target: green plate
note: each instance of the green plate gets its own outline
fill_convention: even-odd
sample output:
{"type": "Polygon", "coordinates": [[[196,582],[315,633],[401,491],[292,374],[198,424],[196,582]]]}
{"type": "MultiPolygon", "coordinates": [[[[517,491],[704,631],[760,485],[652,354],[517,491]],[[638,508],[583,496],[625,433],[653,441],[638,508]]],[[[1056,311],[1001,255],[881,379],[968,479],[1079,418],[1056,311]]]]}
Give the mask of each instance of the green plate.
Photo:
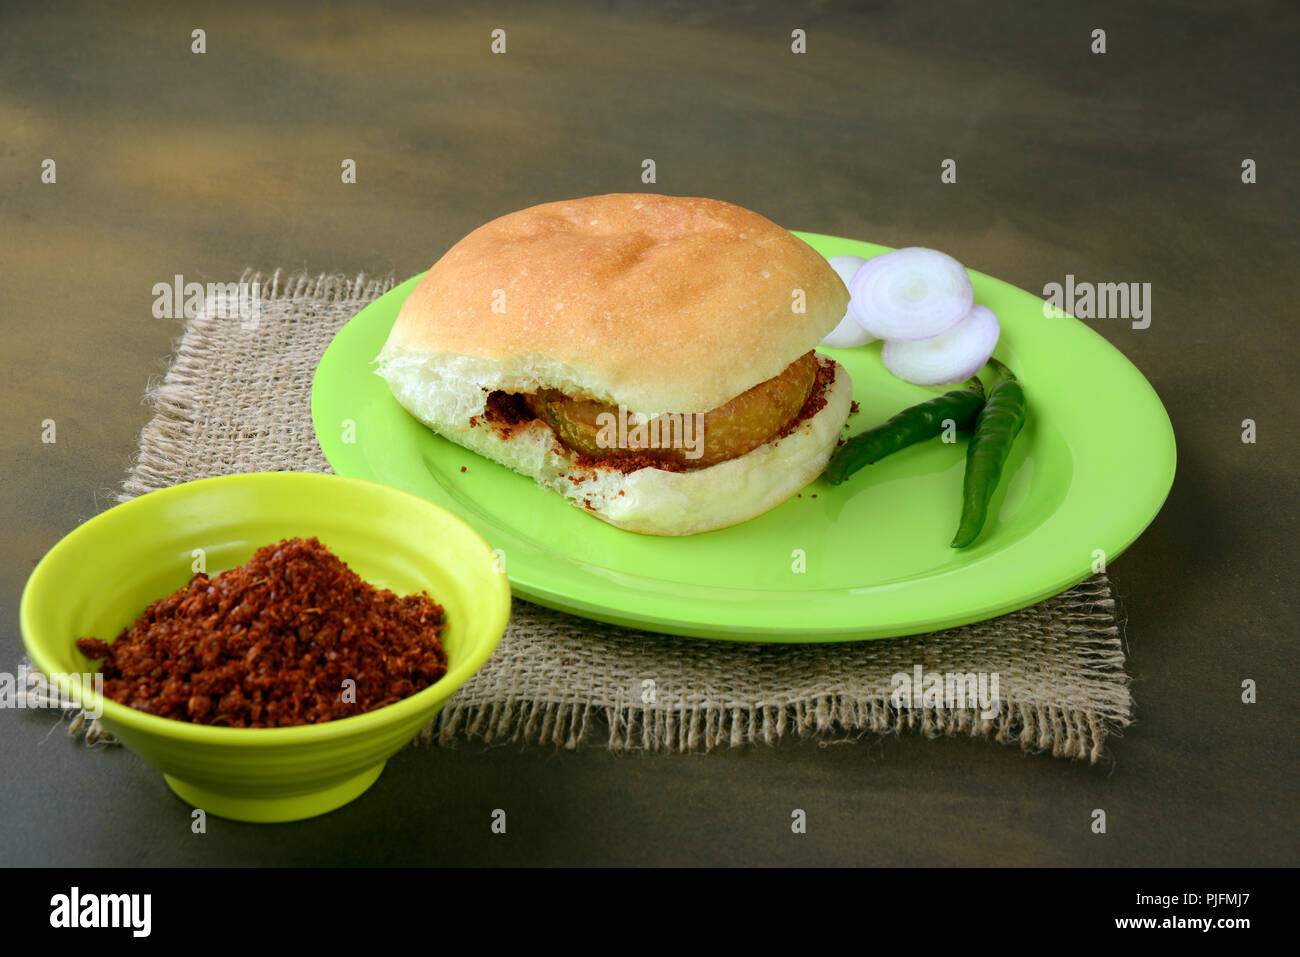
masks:
{"type": "MultiPolygon", "coordinates": [[[[336,473],[381,481],[416,493],[459,514],[502,553],[515,595],[588,618],[675,634],[764,642],[817,642],[901,636],[979,621],[1032,604],[1089,577],[1097,560],[1113,561],[1155,517],[1171,488],[1176,456],[1171,423],[1155,392],[1137,369],[1099,335],[1074,318],[1046,318],[1040,298],[972,270],[976,301],[996,311],[1003,328],[996,354],[1024,381],[1030,404],[1028,421],[1012,450],[982,538],[964,551],[949,547],[959,517],[965,443],[930,442],[901,451],[833,488],[820,478],[783,505],[742,525],[682,538],[647,537],[610,527],[524,477],[434,435],[398,405],[372,365],[417,275],[364,309],[340,331],[321,360],[313,386],[312,415],[321,447],[336,473]]],[[[878,343],[851,350],[824,350],[848,368],[861,411],[848,421],[855,434],[938,392],[909,385],[883,370],[878,343]]],[[[888,247],[814,234],[797,234],[824,255],[878,256],[888,247]]]]}

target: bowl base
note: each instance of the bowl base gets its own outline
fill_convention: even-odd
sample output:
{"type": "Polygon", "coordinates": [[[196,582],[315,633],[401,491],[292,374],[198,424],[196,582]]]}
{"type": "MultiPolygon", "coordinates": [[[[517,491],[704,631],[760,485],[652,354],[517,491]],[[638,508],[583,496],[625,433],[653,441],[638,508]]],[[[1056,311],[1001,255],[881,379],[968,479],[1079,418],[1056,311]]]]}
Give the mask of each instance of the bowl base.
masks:
{"type": "Polygon", "coordinates": [[[350,802],[361,795],[377,780],[385,765],[384,761],[351,778],[323,790],[280,797],[248,797],[225,794],[182,781],[164,773],[165,781],[175,794],[191,805],[217,817],[244,822],[265,823],[287,822],[309,818],[330,812],[350,802]]]}

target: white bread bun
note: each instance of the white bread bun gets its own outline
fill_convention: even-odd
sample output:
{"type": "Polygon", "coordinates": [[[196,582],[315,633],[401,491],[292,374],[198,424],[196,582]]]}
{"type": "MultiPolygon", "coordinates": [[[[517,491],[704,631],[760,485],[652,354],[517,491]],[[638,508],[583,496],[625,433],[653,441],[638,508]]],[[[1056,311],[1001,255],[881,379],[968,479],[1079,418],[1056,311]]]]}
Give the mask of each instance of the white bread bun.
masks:
{"type": "Polygon", "coordinates": [[[707,412],[778,374],[837,326],[848,306],[848,290],[824,258],[792,234],[759,214],[719,200],[651,194],[612,194],[541,205],[503,216],[473,231],[436,262],[405,301],[379,359],[385,364],[418,358],[427,375],[441,375],[508,392],[533,392],[550,387],[573,397],[600,400],[643,414],[707,412]]]}
{"type": "Polygon", "coordinates": [[[833,369],[833,377],[821,394],[826,403],[818,412],[798,423],[788,435],[766,443],[741,456],[702,469],[678,472],[648,467],[629,472],[575,465],[573,454],[557,440],[551,428],[538,419],[512,429],[504,436],[481,420],[471,427],[464,415],[464,385],[446,376],[427,377],[411,363],[390,371],[388,381],[400,403],[419,420],[444,437],[527,476],[612,525],[638,533],[671,536],[693,534],[734,525],[771,510],[815,479],[824,469],[838,441],[852,401],[852,382],[842,366],[820,355],[818,362],[833,369]]]}
{"type": "Polygon", "coordinates": [[[783,372],[837,326],[847,307],[848,292],[826,259],[787,231],[754,212],[717,200],[644,194],[611,194],[538,206],[501,217],[467,235],[430,269],[404,303],[379,358],[379,372],[406,411],[443,436],[528,476],[613,525],[645,534],[686,535],[735,524],[770,510],[820,474],[839,438],[851,401],[851,382],[843,368],[819,356],[822,368],[835,374],[819,386],[824,405],[785,435],[710,467],[681,471],[647,467],[631,471],[577,464],[577,457],[540,419],[502,431],[483,420],[489,394],[558,390],[570,398],[596,400],[640,414],[708,413],[783,372]]]}

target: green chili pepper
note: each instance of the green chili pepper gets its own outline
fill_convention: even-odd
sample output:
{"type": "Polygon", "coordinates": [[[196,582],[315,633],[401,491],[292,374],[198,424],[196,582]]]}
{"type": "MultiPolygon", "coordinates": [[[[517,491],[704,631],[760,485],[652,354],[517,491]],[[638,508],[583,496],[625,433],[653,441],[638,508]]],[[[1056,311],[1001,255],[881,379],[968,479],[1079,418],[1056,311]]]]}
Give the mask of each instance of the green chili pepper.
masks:
{"type": "Polygon", "coordinates": [[[943,395],[903,410],[883,424],[852,438],[837,451],[826,472],[826,477],[832,485],[838,485],[858,470],[903,448],[943,433],[945,421],[952,420],[957,428],[966,428],[974,422],[984,404],[983,387],[978,377],[972,377],[964,389],[951,391],[943,395]]]}
{"type": "Polygon", "coordinates": [[[951,544],[955,549],[968,546],[978,537],[986,521],[988,505],[999,483],[1003,468],[1012,446],[1025,421],[1026,415],[1025,391],[1008,368],[995,360],[989,360],[1003,377],[989,391],[988,399],[978,417],[967,450],[963,492],[963,508],[958,530],[951,544]]]}

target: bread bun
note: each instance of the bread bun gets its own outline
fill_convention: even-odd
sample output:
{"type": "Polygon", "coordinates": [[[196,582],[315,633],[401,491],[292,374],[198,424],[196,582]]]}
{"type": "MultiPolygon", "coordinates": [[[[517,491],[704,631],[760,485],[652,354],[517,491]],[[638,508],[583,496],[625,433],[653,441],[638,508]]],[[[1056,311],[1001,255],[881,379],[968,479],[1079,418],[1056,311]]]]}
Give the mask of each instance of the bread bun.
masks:
{"type": "Polygon", "coordinates": [[[415,360],[429,376],[444,375],[511,392],[532,392],[545,388],[621,405],[634,413],[707,412],[779,373],[833,330],[845,314],[849,297],[843,283],[821,255],[787,231],[754,212],[718,200],[645,194],[613,194],[541,205],[503,216],[471,232],[428,271],[403,305],[379,359],[386,364],[415,360]]]}
{"type": "Polygon", "coordinates": [[[782,373],[836,327],[847,309],[848,292],[826,259],[787,231],[754,212],[717,200],[644,194],[611,194],[538,206],[501,217],[470,233],[430,269],[404,303],[378,359],[378,371],[406,411],[443,436],[528,476],[613,525],[645,534],[686,535],[735,524],[770,510],[822,472],[850,409],[852,385],[844,369],[822,356],[816,413],[812,399],[791,431],[724,462],[680,472],[648,467],[627,471],[593,465],[558,440],[552,428],[537,418],[504,430],[483,421],[489,394],[558,391],[572,398],[619,405],[632,414],[707,413],[782,373]]]}

